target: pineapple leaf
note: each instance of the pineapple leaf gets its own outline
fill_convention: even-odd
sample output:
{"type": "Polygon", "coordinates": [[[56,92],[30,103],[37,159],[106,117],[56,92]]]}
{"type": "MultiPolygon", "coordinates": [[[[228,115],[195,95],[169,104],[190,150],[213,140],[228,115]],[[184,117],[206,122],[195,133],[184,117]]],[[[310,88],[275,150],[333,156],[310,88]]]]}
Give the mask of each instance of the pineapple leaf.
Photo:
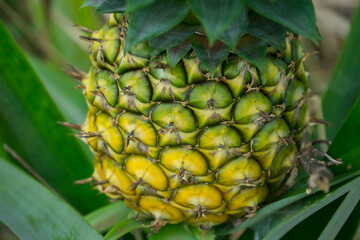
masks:
{"type": "Polygon", "coordinates": [[[183,24],[179,24],[174,28],[170,30],[155,38],[153,38],[148,41],[149,46],[154,56],[166,49],[171,48],[178,44],[182,42],[186,39],[200,27],[196,26],[191,26],[183,24]]]}
{"type": "Polygon", "coordinates": [[[247,5],[256,12],[288,28],[293,32],[304,36],[308,38],[317,44],[320,37],[317,29],[314,8],[311,0],[305,0],[301,1],[297,0],[278,0],[274,1],[264,0],[247,0],[247,5]]]}
{"type": "Polygon", "coordinates": [[[131,12],[137,9],[145,7],[152,3],[155,0],[126,0],[126,10],[127,12],[131,12]]]}
{"type": "Polygon", "coordinates": [[[120,238],[126,234],[137,229],[140,229],[145,227],[143,225],[149,224],[149,222],[145,221],[130,219],[126,219],[119,222],[110,229],[105,236],[105,240],[116,240],[120,238]]]}
{"type": "Polygon", "coordinates": [[[340,206],[336,211],[336,212],[332,217],[330,221],[322,233],[319,238],[319,240],[327,240],[334,239],[337,235],[348,218],[356,206],[360,199],[360,187],[355,187],[349,192],[344,200],[340,206]]]}
{"type": "Polygon", "coordinates": [[[106,0],[86,0],[81,7],[81,8],[86,7],[98,7],[106,0]]]}
{"type": "Polygon", "coordinates": [[[171,67],[173,67],[180,61],[182,57],[184,57],[191,48],[191,44],[189,38],[181,43],[171,48],[167,49],[167,54],[169,63],[171,67]]]}
{"type": "Polygon", "coordinates": [[[125,11],[125,0],[106,0],[102,2],[96,10],[96,13],[121,13],[125,11]]]}
{"type": "Polygon", "coordinates": [[[279,239],[285,235],[285,234],[299,223],[310,216],[324,207],[337,199],[353,189],[358,187],[360,184],[360,177],[357,178],[342,186],[337,189],[330,194],[323,197],[319,200],[301,210],[295,214],[292,215],[285,220],[280,223],[274,228],[265,236],[264,240],[279,239]]]}
{"type": "MultiPolygon", "coordinates": [[[[360,150],[359,144],[360,140],[360,134],[352,134],[360,132],[360,124],[359,120],[360,112],[360,97],[359,97],[353,107],[349,114],[346,118],[335,137],[327,153],[333,158],[337,158],[344,154],[349,154],[353,155],[360,150]]],[[[334,166],[333,171],[336,173],[343,173],[348,171],[347,167],[351,166],[351,169],[355,170],[360,169],[360,162],[358,157],[354,158],[349,157],[341,160],[346,164],[334,166]]]]}
{"type": "Polygon", "coordinates": [[[235,49],[236,53],[241,57],[258,67],[261,70],[265,69],[264,68],[265,61],[266,43],[265,41],[259,38],[257,38],[251,35],[244,35],[246,36],[242,37],[235,49]]]}
{"type": "Polygon", "coordinates": [[[196,35],[192,35],[190,38],[191,43],[194,50],[197,56],[201,62],[206,68],[209,72],[211,76],[212,77],[213,77],[218,66],[224,61],[228,54],[230,50],[230,48],[226,45],[219,41],[216,41],[211,48],[207,38],[202,36],[196,35]]]}
{"type": "Polygon", "coordinates": [[[244,8],[229,27],[225,30],[225,32],[221,35],[220,40],[229,46],[235,49],[237,44],[243,35],[245,33],[249,23],[248,22],[248,17],[246,9],[244,8]]]}
{"type": "Polygon", "coordinates": [[[18,46],[14,40],[0,21],[0,35],[2,36],[0,52],[0,107],[2,110],[0,114],[0,134],[3,138],[1,144],[6,143],[19,155],[41,176],[67,200],[80,211],[85,212],[89,211],[105,203],[105,198],[98,197],[90,186],[72,187],[75,180],[86,178],[91,175],[92,169],[92,164],[78,142],[70,135],[71,131],[57,124],[57,121],[64,121],[63,117],[18,46]],[[87,201],[82,201],[85,197],[87,201]]]}
{"type": "Polygon", "coordinates": [[[203,25],[206,33],[209,39],[211,47],[215,42],[215,40],[219,38],[241,12],[244,7],[244,0],[209,0],[205,1],[201,0],[189,0],[189,4],[192,10],[199,19],[203,25]]]}
{"type": "Polygon", "coordinates": [[[131,49],[136,45],[151,38],[158,36],[174,27],[181,22],[188,13],[189,9],[186,3],[182,1],[178,0],[157,0],[145,8],[139,9],[133,12],[131,16],[130,22],[125,44],[125,52],[131,49]]]}
{"type": "Polygon", "coordinates": [[[90,213],[85,216],[85,220],[91,224],[97,231],[102,232],[108,230],[118,222],[122,220],[123,218],[129,214],[131,210],[126,206],[124,202],[120,201],[113,203],[98,209],[90,213]]]}
{"type": "Polygon", "coordinates": [[[247,30],[248,33],[252,35],[265,40],[270,43],[281,51],[284,46],[285,46],[285,42],[286,32],[282,25],[279,24],[273,21],[253,12],[253,13],[249,14],[249,26],[247,30]]]}
{"type": "Polygon", "coordinates": [[[1,171],[0,178],[0,220],[6,224],[20,239],[89,239],[100,240],[104,238],[97,232],[74,210],[67,204],[48,189],[6,160],[0,157],[0,167],[1,171]]]}
{"type": "MultiPolygon", "coordinates": [[[[360,80],[359,82],[360,70],[359,66],[360,58],[360,48],[358,47],[360,40],[360,33],[359,29],[360,21],[360,3],[354,13],[354,14],[348,38],[344,43],[343,49],[333,73],[330,82],[329,87],[324,97],[323,102],[324,119],[333,125],[335,127],[327,128],[327,138],[332,141],[346,116],[351,109],[359,95],[360,89],[360,80]]],[[[359,134],[352,134],[357,131],[354,128],[348,135],[345,134],[340,138],[335,141],[344,141],[347,143],[358,143],[360,141],[352,138],[359,137],[359,134]]],[[[343,146],[346,147],[345,142],[340,148],[343,146]]],[[[359,102],[356,107],[360,107],[359,102]]],[[[357,118],[354,116],[352,121],[357,118]]],[[[356,108],[353,108],[354,113],[356,108]]],[[[357,115],[358,120],[360,115],[357,115]]],[[[353,126],[349,124],[348,127],[353,126]]]]}

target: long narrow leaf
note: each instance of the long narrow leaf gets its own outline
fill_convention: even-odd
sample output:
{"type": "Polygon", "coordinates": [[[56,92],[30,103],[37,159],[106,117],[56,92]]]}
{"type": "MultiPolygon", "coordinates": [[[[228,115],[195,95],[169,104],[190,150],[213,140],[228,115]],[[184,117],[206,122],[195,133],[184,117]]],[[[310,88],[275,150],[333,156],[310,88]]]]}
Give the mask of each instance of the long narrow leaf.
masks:
{"type": "Polygon", "coordinates": [[[97,230],[101,232],[106,230],[113,226],[116,223],[122,220],[126,219],[131,209],[127,207],[124,202],[120,201],[114,203],[101,208],[94,211],[85,216],[85,219],[97,230]]]}
{"type": "MultiPolygon", "coordinates": [[[[0,23],[1,46],[0,51],[0,108],[2,109],[0,115],[0,134],[2,137],[1,147],[4,142],[12,148],[39,174],[52,186],[72,204],[81,211],[86,212],[91,210],[101,205],[105,204],[104,199],[96,195],[96,191],[91,190],[91,186],[74,186],[73,181],[85,178],[91,175],[92,171],[92,165],[77,141],[70,135],[70,131],[59,125],[56,121],[64,121],[64,119],[46,91],[44,87],[19,48],[2,23],[0,23]]],[[[0,168],[0,176],[4,170],[0,168]]]]}
{"type": "Polygon", "coordinates": [[[299,223],[314,213],[327,205],[338,198],[342,196],[353,188],[358,187],[360,183],[360,178],[356,178],[358,179],[353,180],[330,194],[323,197],[323,198],[300,211],[283,221],[274,228],[265,236],[264,240],[276,239],[280,239],[282,237],[290,230],[299,223]]]}
{"type": "Polygon", "coordinates": [[[0,167],[1,171],[0,178],[0,220],[6,224],[19,238],[26,240],[31,240],[35,239],[39,240],[58,239],[86,239],[99,240],[103,239],[78,213],[42,185],[9,162],[0,157],[0,167]]]}
{"type": "Polygon", "coordinates": [[[356,187],[350,191],[347,195],[345,199],[337,210],[335,214],[324,230],[319,238],[319,240],[330,240],[335,239],[335,238],[342,227],[359,201],[360,197],[360,187],[356,187]]]}
{"type": "MultiPolygon", "coordinates": [[[[325,120],[332,124],[335,127],[327,129],[327,136],[329,140],[332,140],[343,121],[359,95],[360,89],[360,83],[359,79],[360,73],[360,69],[359,65],[360,59],[360,49],[358,45],[360,41],[360,33],[359,29],[360,21],[360,5],[359,5],[354,15],[350,33],[344,45],[341,55],[333,73],[330,84],[323,101],[323,108],[325,120]]],[[[355,135],[359,136],[359,134],[352,134],[349,136],[354,137],[355,135]]],[[[347,140],[347,138],[343,138],[340,140],[347,140]]]]}

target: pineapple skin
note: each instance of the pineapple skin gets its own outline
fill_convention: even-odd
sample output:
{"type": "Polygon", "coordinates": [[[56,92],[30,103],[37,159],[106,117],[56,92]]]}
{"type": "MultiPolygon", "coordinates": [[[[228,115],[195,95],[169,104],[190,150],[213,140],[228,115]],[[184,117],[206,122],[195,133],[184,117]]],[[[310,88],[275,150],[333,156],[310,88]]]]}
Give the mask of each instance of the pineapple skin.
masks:
{"type": "Polygon", "coordinates": [[[105,26],[91,35],[93,42],[89,49],[89,55],[93,66],[82,81],[83,89],[89,108],[80,136],[90,147],[95,157],[94,177],[97,188],[111,198],[120,199],[143,216],[155,219],[154,224],[160,225],[185,221],[190,224],[208,228],[223,223],[232,217],[249,217],[281,187],[292,169],[297,167],[296,157],[303,143],[304,129],[309,121],[307,106],[308,76],[303,67],[304,56],[299,40],[290,34],[286,40],[286,47],[282,53],[269,45],[267,52],[265,68],[261,71],[231,52],[212,77],[204,68],[192,50],[174,67],[170,67],[165,51],[153,58],[146,42],[138,45],[125,55],[123,50],[125,41],[127,23],[125,18],[113,13],[105,26]]]}

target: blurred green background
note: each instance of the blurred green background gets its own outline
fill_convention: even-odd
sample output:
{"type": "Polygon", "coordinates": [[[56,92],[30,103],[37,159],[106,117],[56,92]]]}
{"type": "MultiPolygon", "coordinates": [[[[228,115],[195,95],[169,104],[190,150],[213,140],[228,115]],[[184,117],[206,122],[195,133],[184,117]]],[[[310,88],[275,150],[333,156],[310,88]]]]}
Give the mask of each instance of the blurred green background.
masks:
{"type": "MultiPolygon", "coordinates": [[[[100,28],[106,20],[106,15],[94,15],[94,10],[90,8],[79,9],[84,0],[0,0],[0,18],[25,53],[30,63],[39,76],[41,81],[62,113],[66,121],[80,124],[84,121],[87,108],[80,89],[73,89],[78,84],[62,72],[61,68],[66,68],[68,64],[74,65],[81,70],[86,71],[90,66],[87,51],[89,43],[83,41],[78,37],[83,33],[75,25],[82,26],[94,30],[100,28]],[[66,108],[61,106],[66,104],[66,108]]],[[[326,92],[330,78],[339,55],[350,28],[351,19],[358,3],[358,0],[313,0],[317,14],[318,26],[324,40],[319,46],[315,46],[307,40],[303,40],[304,48],[308,51],[318,51],[320,52],[309,57],[306,63],[307,68],[311,75],[310,85],[313,91],[321,96],[326,92]]],[[[0,222],[0,239],[8,240],[17,238],[4,226],[0,222]]],[[[317,117],[323,117],[321,109],[321,103],[315,100],[312,111],[316,113],[317,117]]],[[[318,135],[326,138],[324,128],[318,128],[318,135]]],[[[83,148],[89,159],[91,158],[88,148],[82,143],[83,148]]]]}

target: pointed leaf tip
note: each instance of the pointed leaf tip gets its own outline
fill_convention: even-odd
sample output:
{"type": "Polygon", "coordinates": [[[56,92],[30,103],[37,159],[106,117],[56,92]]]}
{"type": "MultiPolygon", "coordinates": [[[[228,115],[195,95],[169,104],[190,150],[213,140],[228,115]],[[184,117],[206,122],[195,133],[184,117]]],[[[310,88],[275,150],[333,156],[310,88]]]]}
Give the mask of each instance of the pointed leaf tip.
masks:
{"type": "Polygon", "coordinates": [[[209,72],[211,76],[212,77],[213,77],[217,68],[225,59],[228,55],[230,50],[230,47],[229,47],[221,42],[222,41],[216,41],[210,48],[210,44],[207,38],[203,36],[195,35],[195,34],[190,37],[191,44],[197,56],[201,62],[206,68],[209,72]]]}
{"type": "Polygon", "coordinates": [[[206,33],[209,38],[210,46],[212,46],[215,42],[225,31],[235,19],[241,12],[244,8],[244,0],[209,0],[205,1],[201,0],[189,0],[189,4],[192,10],[199,19],[204,27],[206,33]]]}
{"type": "Polygon", "coordinates": [[[174,0],[157,0],[145,8],[139,9],[133,12],[131,16],[130,22],[125,45],[127,51],[132,48],[136,45],[151,38],[158,36],[169,30],[179,24],[185,17],[188,13],[189,9],[187,5],[184,1],[174,0]]]}
{"type": "Polygon", "coordinates": [[[320,36],[316,25],[316,21],[314,7],[311,0],[278,0],[274,1],[264,0],[248,0],[247,5],[256,12],[288,28],[293,32],[304,36],[317,43],[320,36]]]}

